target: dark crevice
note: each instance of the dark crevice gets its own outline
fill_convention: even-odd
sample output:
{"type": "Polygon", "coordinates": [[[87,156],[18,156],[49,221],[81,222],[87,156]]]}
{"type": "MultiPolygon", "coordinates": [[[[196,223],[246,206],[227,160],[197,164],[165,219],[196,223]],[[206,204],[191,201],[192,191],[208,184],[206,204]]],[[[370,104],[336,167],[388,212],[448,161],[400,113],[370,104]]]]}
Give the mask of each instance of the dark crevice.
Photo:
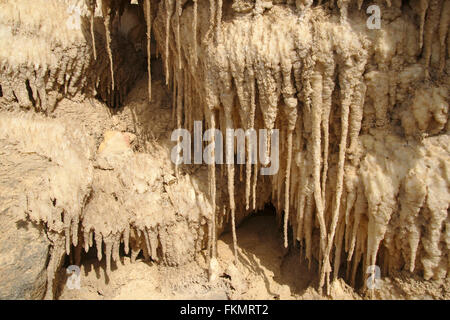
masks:
{"type": "Polygon", "coordinates": [[[25,82],[27,91],[28,93],[29,98],[32,103],[33,107],[37,106],[36,105],[36,101],[33,95],[33,94],[30,84],[29,80],[27,79],[25,82]]]}
{"type": "Polygon", "coordinates": [[[14,91],[12,91],[13,96],[14,100],[14,102],[18,103],[19,101],[14,91]]]}

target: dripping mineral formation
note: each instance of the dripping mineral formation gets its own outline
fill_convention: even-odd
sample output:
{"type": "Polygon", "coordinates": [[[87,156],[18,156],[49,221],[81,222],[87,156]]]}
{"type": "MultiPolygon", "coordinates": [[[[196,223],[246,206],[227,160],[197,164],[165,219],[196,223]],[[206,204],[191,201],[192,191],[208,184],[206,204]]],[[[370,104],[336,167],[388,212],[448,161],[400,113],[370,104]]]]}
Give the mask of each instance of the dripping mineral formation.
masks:
{"type": "MultiPolygon", "coordinates": [[[[365,291],[365,269],[378,265],[385,280],[401,272],[411,278],[443,284],[447,293],[450,274],[450,125],[448,121],[450,94],[450,0],[340,0],[336,1],[250,0],[6,0],[0,2],[0,201],[1,222],[0,245],[0,298],[58,298],[59,272],[68,263],[80,265],[89,254],[96,256],[110,278],[124,255],[134,262],[140,259],[175,268],[194,263],[209,272],[209,283],[220,282],[228,275],[235,291],[244,285],[242,251],[237,229],[244,219],[269,204],[274,206],[282,237],[281,249],[299,253],[298,268],[305,262],[317,276],[311,285],[325,295],[333,295],[335,286],[341,279],[356,290],[365,291]],[[172,130],[185,129],[192,133],[197,122],[202,122],[202,131],[231,129],[279,131],[279,169],[275,175],[260,176],[264,163],[253,161],[254,141],[246,134],[245,148],[238,153],[232,136],[223,140],[225,158],[244,157],[243,165],[232,161],[221,164],[173,164],[170,157],[172,130]],[[380,28],[367,28],[367,7],[375,5],[380,8],[380,28]],[[226,260],[221,255],[220,236],[230,230],[233,256],[226,260]],[[28,270],[26,277],[17,278],[18,270],[28,270]],[[145,87],[138,79],[145,77],[145,87]]],[[[211,134],[207,146],[213,160],[220,142],[211,134]]],[[[273,142],[269,137],[262,146],[268,157],[273,156],[273,142]]]]}

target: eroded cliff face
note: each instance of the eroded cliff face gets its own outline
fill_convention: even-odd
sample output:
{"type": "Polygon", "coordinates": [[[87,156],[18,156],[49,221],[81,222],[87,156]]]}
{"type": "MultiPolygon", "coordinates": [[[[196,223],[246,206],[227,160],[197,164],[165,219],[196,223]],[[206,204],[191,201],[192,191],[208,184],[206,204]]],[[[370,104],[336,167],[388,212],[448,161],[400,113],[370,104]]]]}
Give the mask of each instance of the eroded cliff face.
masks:
{"type": "MultiPolygon", "coordinates": [[[[250,164],[253,146],[247,138],[246,165],[212,164],[192,173],[192,166],[172,166],[169,152],[145,150],[138,154],[130,147],[135,136],[113,132],[107,133],[98,150],[77,138],[74,144],[76,157],[69,154],[70,148],[48,157],[58,159],[68,169],[47,184],[51,195],[40,193],[31,198],[34,210],[26,215],[33,221],[45,224],[53,244],[53,255],[47,272],[51,279],[64,254],[96,246],[99,260],[105,257],[108,271],[111,259],[118,260],[120,242],[133,261],[141,250],[149,258],[173,265],[187,263],[206,246],[212,279],[217,275],[217,237],[227,225],[231,225],[235,257],[240,246],[235,227],[243,217],[271,202],[275,207],[284,232],[284,246],[298,246],[309,263],[318,260],[319,286],[331,291],[330,280],[338,277],[340,268],[345,266],[348,282],[355,285],[358,269],[363,275],[368,266],[381,265],[383,275],[400,270],[408,270],[429,279],[446,279],[450,266],[450,219],[448,215],[450,174],[449,131],[448,117],[450,78],[449,46],[450,0],[392,1],[331,1],[318,5],[309,1],[189,1],[175,0],[153,1],[46,1],[46,8],[55,12],[56,20],[43,19],[34,1],[2,2],[0,32],[11,42],[0,51],[0,107],[15,113],[18,108],[33,108],[51,116],[58,112],[57,103],[65,96],[79,101],[96,94],[111,106],[119,106],[141,72],[148,71],[147,97],[151,103],[159,89],[151,91],[152,56],[161,55],[166,84],[171,92],[175,128],[193,129],[194,120],[204,121],[203,129],[280,129],[279,172],[272,176],[259,176],[260,164],[250,164]],[[377,4],[381,10],[381,29],[368,29],[366,7],[377,4]],[[71,173],[75,184],[58,187],[57,180],[71,173]],[[289,227],[293,232],[293,240],[288,239],[289,227]]],[[[39,148],[24,132],[40,135],[37,125],[57,126],[30,118],[15,119],[2,115],[4,141],[21,141],[20,148],[39,148]]],[[[148,136],[138,134],[139,145],[144,146],[148,136]]],[[[224,142],[228,153],[235,155],[229,140],[224,142]]],[[[273,153],[269,139],[263,148],[273,153]]]]}

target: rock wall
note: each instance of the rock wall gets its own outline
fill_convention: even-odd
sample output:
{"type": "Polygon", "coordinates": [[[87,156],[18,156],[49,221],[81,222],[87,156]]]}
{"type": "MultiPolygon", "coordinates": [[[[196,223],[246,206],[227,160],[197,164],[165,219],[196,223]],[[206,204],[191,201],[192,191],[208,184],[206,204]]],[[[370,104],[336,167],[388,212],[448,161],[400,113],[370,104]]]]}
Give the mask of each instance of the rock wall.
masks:
{"type": "Polygon", "coordinates": [[[37,114],[13,111],[0,113],[0,173],[2,237],[0,266],[1,296],[6,299],[28,299],[53,298],[56,291],[55,274],[63,265],[66,255],[71,263],[79,266],[83,248],[86,252],[96,248],[98,260],[106,260],[106,275],[110,274],[112,261],[118,262],[120,247],[135,260],[141,252],[147,260],[174,266],[185,264],[192,261],[207,246],[209,218],[211,214],[211,206],[206,196],[208,187],[205,168],[200,168],[179,178],[175,178],[170,159],[170,141],[165,138],[158,143],[142,139],[148,132],[140,132],[145,126],[150,126],[154,134],[158,133],[157,126],[163,126],[158,130],[165,130],[170,122],[170,111],[162,105],[162,88],[157,86],[154,95],[153,111],[147,104],[139,105],[138,109],[126,109],[121,120],[111,118],[106,107],[101,111],[101,104],[96,107],[63,99],[55,111],[56,119],[37,114]],[[99,124],[110,129],[103,132],[100,141],[96,137],[99,124]],[[146,122],[139,130],[135,129],[135,116],[146,122]],[[136,148],[143,149],[148,142],[151,146],[144,152],[136,152],[136,148]],[[116,121],[125,132],[114,130],[116,121]],[[85,111],[80,115],[79,107],[85,111]]]}
{"type": "MultiPolygon", "coordinates": [[[[172,265],[186,263],[205,247],[211,260],[210,273],[214,275],[217,237],[227,225],[231,225],[236,255],[239,242],[235,231],[240,219],[271,201],[275,206],[284,232],[284,245],[300,245],[306,259],[319,261],[320,286],[329,289],[330,277],[336,278],[345,262],[348,281],[353,284],[359,269],[363,275],[368,266],[381,265],[383,274],[402,269],[421,274],[426,279],[447,277],[450,264],[449,171],[449,135],[448,112],[450,80],[449,43],[450,4],[448,0],[388,1],[327,1],[320,5],[307,1],[200,1],[196,0],[132,1],[111,0],[93,1],[5,1],[0,4],[0,35],[9,43],[0,50],[0,109],[7,112],[0,117],[0,141],[12,148],[11,154],[31,153],[47,159],[39,192],[29,186],[25,190],[27,207],[17,211],[19,215],[44,226],[53,251],[48,266],[47,297],[51,297],[54,272],[64,255],[73,252],[79,260],[81,248],[97,247],[99,260],[105,256],[109,273],[111,260],[118,260],[120,242],[134,259],[141,250],[148,258],[172,265]],[[167,148],[137,153],[132,150],[133,135],[109,131],[98,151],[89,140],[89,135],[71,131],[57,121],[42,117],[17,114],[16,109],[33,109],[53,116],[58,101],[67,96],[77,102],[96,95],[111,106],[119,106],[134,82],[147,66],[149,104],[155,94],[151,89],[152,56],[161,53],[166,84],[172,92],[174,127],[192,129],[195,120],[204,121],[203,129],[280,129],[280,169],[276,175],[261,177],[258,173],[265,164],[221,165],[212,164],[191,173],[188,165],[173,168],[167,148]],[[381,29],[368,29],[366,9],[371,3],[381,7],[381,29]],[[131,3],[141,16],[128,20],[126,13],[131,3]],[[40,8],[44,8],[56,19],[46,19],[40,8]],[[288,239],[289,225],[293,231],[293,242],[288,239]]],[[[44,256],[49,245],[44,240],[39,248],[38,258],[44,256]]],[[[249,143],[244,156],[248,161],[254,146],[249,143]]],[[[226,140],[226,154],[236,155],[226,140]]],[[[275,152],[268,140],[264,149],[275,152]]],[[[40,288],[42,279],[33,275],[40,288]]]]}

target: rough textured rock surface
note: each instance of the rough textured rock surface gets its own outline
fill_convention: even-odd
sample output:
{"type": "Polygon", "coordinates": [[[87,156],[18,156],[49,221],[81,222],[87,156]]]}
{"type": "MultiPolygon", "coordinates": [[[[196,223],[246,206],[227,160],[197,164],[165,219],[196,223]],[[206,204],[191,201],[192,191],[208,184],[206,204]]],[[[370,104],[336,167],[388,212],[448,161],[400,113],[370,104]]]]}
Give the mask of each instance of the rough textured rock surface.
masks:
{"type": "MultiPolygon", "coordinates": [[[[1,245],[11,250],[10,254],[1,255],[5,268],[20,267],[27,277],[9,277],[16,280],[10,289],[3,292],[7,296],[13,296],[17,298],[42,297],[40,290],[45,289],[48,275],[47,291],[51,293],[53,276],[63,257],[62,243],[64,238],[68,240],[66,246],[70,245],[71,234],[77,235],[78,222],[90,190],[92,178],[92,166],[89,162],[89,139],[78,129],[69,130],[62,124],[42,117],[19,113],[0,116],[1,174],[1,197],[2,217],[5,221],[3,237],[16,230],[19,236],[4,241],[1,245]],[[36,292],[14,292],[23,280],[27,286],[36,286],[36,292]],[[53,244],[51,258],[49,258],[49,243],[53,244]],[[43,283],[40,277],[43,270],[46,274],[43,283]]],[[[7,270],[2,271],[2,276],[7,278],[7,270]]]]}
{"type": "Polygon", "coordinates": [[[97,95],[107,104],[112,107],[119,107],[136,79],[145,72],[145,58],[141,50],[136,50],[133,41],[118,32],[111,45],[115,50],[114,61],[115,75],[115,84],[112,80],[104,26],[99,8],[94,11],[94,20],[90,29],[90,11],[83,0],[53,0],[49,1],[43,0],[4,1],[0,5],[0,35],[4,44],[0,50],[0,108],[8,110],[20,109],[33,110],[50,115],[64,97],[69,97],[75,101],[81,101],[86,97],[93,97],[97,95]],[[95,47],[95,57],[92,55],[95,47]]]}
{"type": "Polygon", "coordinates": [[[49,255],[50,243],[47,238],[43,227],[35,225],[28,221],[20,220],[13,203],[5,204],[3,198],[0,205],[1,210],[0,221],[1,228],[0,233],[0,299],[42,299],[46,293],[47,275],[46,269],[49,255]]]}
{"type": "MultiPolygon", "coordinates": [[[[449,0],[383,1],[325,1],[319,6],[309,1],[179,0],[92,0],[0,1],[0,128],[2,188],[18,195],[2,198],[2,207],[9,208],[4,217],[11,224],[21,219],[33,224],[23,237],[39,237],[32,259],[38,262],[26,285],[35,289],[17,290],[11,286],[3,294],[8,297],[41,297],[43,268],[47,270],[46,296],[51,299],[57,288],[52,281],[66,254],[71,262],[79,265],[83,256],[94,252],[104,265],[108,278],[121,255],[128,255],[132,263],[142,255],[146,261],[177,267],[204,256],[211,282],[222,271],[218,239],[221,233],[230,229],[233,255],[238,267],[241,261],[237,228],[242,220],[268,203],[274,204],[285,248],[300,248],[302,258],[317,271],[317,287],[329,293],[347,291],[342,279],[352,286],[365,285],[365,269],[378,264],[384,277],[404,272],[442,285],[450,277],[450,156],[449,91],[450,87],[449,0]],[[280,130],[280,144],[251,145],[249,136],[243,155],[246,164],[172,165],[170,133],[176,128],[193,129],[194,120],[203,122],[203,129],[280,130]],[[280,154],[277,174],[263,177],[258,173],[267,165],[249,162],[253,147],[280,154]],[[375,2],[382,10],[381,29],[368,29],[366,8],[375,2]],[[15,170],[20,165],[30,169],[24,174],[15,170]],[[145,84],[135,81],[147,71],[145,84]],[[10,185],[18,177],[28,182],[10,185]],[[99,98],[111,109],[92,98],[99,98]]],[[[229,140],[224,139],[225,153],[233,158],[237,155],[229,140]]],[[[225,269],[236,278],[242,277],[228,265],[225,269]]],[[[13,264],[28,266],[17,255],[13,264]]],[[[210,140],[213,151],[220,141],[210,140]]],[[[236,291],[247,290],[235,283],[236,291]]]]}
{"type": "Polygon", "coordinates": [[[199,168],[181,179],[175,178],[170,159],[170,109],[166,108],[166,95],[160,83],[154,83],[154,102],[150,107],[145,103],[141,103],[143,90],[135,90],[134,95],[137,99],[130,107],[122,110],[112,117],[108,108],[97,102],[81,104],[86,112],[78,113],[80,103],[63,99],[53,114],[56,119],[20,112],[0,112],[1,176],[1,199],[2,217],[9,232],[1,236],[10,236],[12,231],[18,233],[17,243],[8,239],[3,242],[2,276],[6,277],[13,268],[29,268],[30,277],[10,278],[3,288],[2,294],[8,298],[42,298],[42,292],[50,299],[58,289],[52,282],[67,253],[73,263],[79,265],[83,248],[97,250],[97,257],[106,263],[105,270],[110,273],[112,263],[119,263],[119,247],[122,242],[133,263],[140,253],[153,261],[158,261],[170,266],[182,265],[193,261],[197,253],[207,245],[207,220],[211,213],[211,207],[205,196],[207,188],[206,167],[199,168]],[[21,286],[21,280],[32,288],[27,291],[18,291],[21,286]]]}

